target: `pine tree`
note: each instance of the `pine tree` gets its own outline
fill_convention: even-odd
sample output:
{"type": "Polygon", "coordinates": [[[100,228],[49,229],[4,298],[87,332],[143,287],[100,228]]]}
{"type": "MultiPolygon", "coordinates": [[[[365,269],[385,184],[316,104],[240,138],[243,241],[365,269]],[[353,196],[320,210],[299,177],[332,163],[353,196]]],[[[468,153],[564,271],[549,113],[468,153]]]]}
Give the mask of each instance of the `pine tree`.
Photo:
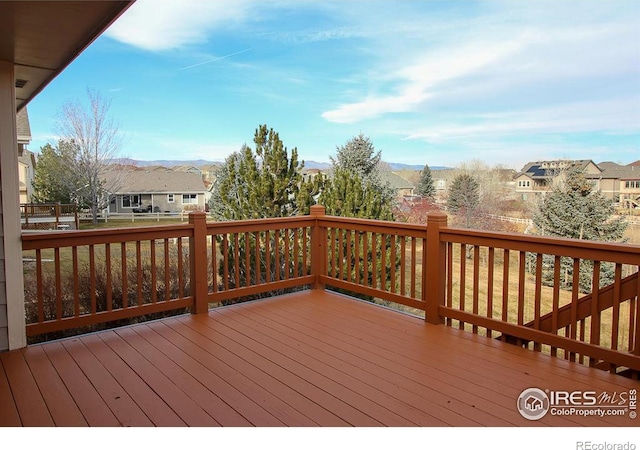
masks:
{"type": "Polygon", "coordinates": [[[429,198],[433,198],[435,194],[435,188],[433,180],[431,171],[428,165],[426,163],[422,171],[417,189],[417,194],[423,197],[429,198]]]}
{"type": "MultiPolygon", "coordinates": [[[[622,220],[613,218],[614,208],[612,201],[608,200],[598,191],[594,191],[592,185],[583,172],[576,168],[567,170],[565,182],[557,187],[545,197],[538,211],[534,212],[533,221],[540,235],[554,236],[577,239],[610,242],[621,241],[627,224],[622,220]]],[[[593,261],[580,260],[580,292],[591,292],[592,286],[593,261]]],[[[561,288],[571,289],[573,282],[573,260],[569,258],[561,258],[561,288]]],[[[543,255],[543,283],[548,284],[553,284],[553,271],[554,259],[552,255],[543,255]]],[[[601,265],[600,278],[600,287],[605,286],[613,282],[613,265],[604,261],[601,265]]]]}
{"type": "Polygon", "coordinates": [[[331,214],[349,217],[359,217],[382,220],[393,220],[393,215],[388,212],[393,210],[395,197],[392,189],[382,181],[379,172],[382,156],[381,151],[376,151],[374,146],[370,139],[361,134],[349,140],[344,146],[337,148],[336,157],[329,157],[332,163],[331,176],[325,189],[331,191],[340,198],[346,199],[350,190],[354,188],[355,179],[360,180],[362,195],[372,204],[365,206],[352,203],[341,203],[337,200],[329,200],[328,195],[323,196],[323,200],[329,202],[333,205],[331,214]],[[332,186],[334,178],[338,184],[332,186]]]}
{"type": "MultiPolygon", "coordinates": [[[[219,169],[215,179],[210,202],[210,212],[214,219],[223,221],[281,217],[308,214],[310,206],[314,204],[314,197],[318,194],[323,181],[322,177],[305,180],[301,172],[305,164],[298,161],[297,149],[293,147],[290,157],[277,132],[261,124],[254,134],[255,151],[246,145],[239,151],[230,155],[219,169]]],[[[275,272],[285,270],[285,255],[281,251],[279,260],[270,252],[277,247],[284,248],[285,238],[289,245],[293,245],[294,233],[286,231],[267,231],[256,234],[239,234],[229,238],[225,236],[217,238],[217,247],[228,255],[228,267],[235,267],[237,258],[238,273],[232,269],[225,274],[223,264],[218,264],[220,277],[224,277],[230,288],[267,283],[276,279],[275,272]],[[259,273],[256,273],[256,256],[259,261],[259,273]]],[[[299,265],[298,273],[303,273],[302,261],[290,262],[299,265]]],[[[308,244],[298,243],[299,248],[306,248],[308,244]]]]}
{"type": "Polygon", "coordinates": [[[340,168],[334,171],[331,179],[327,181],[324,188],[319,197],[319,203],[324,206],[328,215],[348,217],[368,218],[382,220],[394,220],[393,211],[390,203],[385,200],[370,182],[363,183],[359,175],[350,172],[346,169],[340,168]]]}
{"type": "Polygon", "coordinates": [[[462,173],[455,177],[449,189],[447,205],[449,210],[458,216],[463,218],[465,227],[470,227],[475,212],[479,205],[479,183],[470,174],[462,173]]]}
{"type": "Polygon", "coordinates": [[[238,220],[288,216],[308,214],[310,206],[314,203],[313,198],[319,191],[322,181],[322,177],[305,180],[302,175],[304,163],[298,161],[297,147],[292,149],[290,158],[277,132],[262,124],[254,133],[255,152],[245,144],[239,152],[231,154],[219,169],[215,179],[210,202],[210,212],[215,220],[238,220]]]}
{"type": "MultiPolygon", "coordinates": [[[[353,217],[393,221],[393,191],[381,182],[378,171],[382,152],[376,152],[370,140],[361,134],[347,142],[344,146],[339,148],[336,157],[331,159],[333,164],[332,173],[319,197],[319,203],[326,207],[326,214],[344,217],[353,217]]],[[[389,235],[383,239],[380,235],[374,238],[373,233],[340,230],[336,230],[330,237],[336,241],[330,241],[328,247],[331,257],[329,263],[329,273],[335,272],[335,264],[350,269],[343,272],[345,280],[361,280],[372,286],[384,282],[387,286],[390,282],[391,270],[386,270],[386,280],[373,280],[374,268],[370,265],[376,255],[377,266],[374,273],[382,274],[381,265],[383,251],[388,264],[399,264],[399,256],[395,261],[391,261],[392,245],[389,235]],[[355,273],[355,266],[359,267],[359,274],[355,273]],[[365,239],[368,244],[365,251],[365,239]],[[337,259],[343,259],[341,264],[337,259]],[[351,259],[347,261],[347,254],[351,259]]],[[[372,301],[372,297],[349,292],[349,294],[372,301]]],[[[400,254],[396,244],[396,255],[400,254]]]]}
{"type": "Polygon", "coordinates": [[[70,170],[70,166],[74,160],[76,152],[72,144],[60,139],[56,147],[48,144],[41,147],[34,173],[34,178],[32,183],[34,190],[33,201],[37,203],[77,203],[81,206],[89,206],[83,200],[85,193],[82,187],[86,184],[82,178],[76,176],[76,171],[70,170]]]}

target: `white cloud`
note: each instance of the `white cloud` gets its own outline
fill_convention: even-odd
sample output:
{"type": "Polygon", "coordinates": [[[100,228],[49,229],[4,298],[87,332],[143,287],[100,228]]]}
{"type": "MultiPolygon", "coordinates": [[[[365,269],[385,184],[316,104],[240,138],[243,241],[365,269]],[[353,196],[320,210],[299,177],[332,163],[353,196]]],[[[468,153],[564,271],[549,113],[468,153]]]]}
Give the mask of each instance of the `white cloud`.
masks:
{"type": "Polygon", "coordinates": [[[380,57],[375,69],[367,68],[359,73],[368,75],[358,94],[347,97],[353,99],[323,113],[322,117],[329,122],[351,123],[378,118],[389,113],[409,112],[424,113],[435,107],[487,107],[494,103],[519,103],[518,108],[530,108],[535,105],[536,95],[558,92],[565,101],[596,98],[603,85],[619,83],[619,79],[610,81],[605,78],[626,76],[627,85],[630,76],[639,76],[640,36],[635,14],[611,15],[611,7],[593,3],[576,8],[561,4],[534,2],[526,5],[500,4],[499,12],[456,18],[445,27],[428,17],[424,17],[424,35],[418,36],[412,27],[412,38],[404,44],[385,34],[380,41],[380,57]],[[442,31],[437,36],[432,31],[433,27],[442,31]],[[579,86],[569,86],[574,79],[579,86]]]}
{"type": "Polygon", "coordinates": [[[138,0],[105,32],[108,36],[119,41],[145,50],[156,51],[169,50],[179,48],[189,44],[196,44],[206,41],[208,33],[222,26],[227,26],[243,19],[247,16],[248,7],[250,2],[246,0],[235,0],[231,2],[220,0],[182,0],[178,2],[171,0],[138,0]]]}
{"type": "Polygon", "coordinates": [[[635,99],[623,98],[613,100],[589,102],[581,102],[537,109],[475,115],[459,114],[447,123],[439,123],[416,130],[408,135],[406,139],[421,139],[433,142],[454,139],[465,139],[483,136],[508,136],[537,133],[570,133],[593,132],[630,133],[637,131],[640,120],[640,106],[635,99]]]}
{"type": "Polygon", "coordinates": [[[322,117],[331,122],[344,123],[352,123],[367,119],[378,117],[386,113],[408,112],[432,96],[430,89],[441,83],[470,74],[488,65],[501,61],[519,51],[523,45],[518,41],[503,43],[486,43],[469,45],[464,48],[453,51],[446,51],[433,52],[423,56],[424,61],[399,69],[392,77],[402,85],[398,94],[394,95],[379,96],[373,95],[360,102],[344,104],[335,109],[323,113],[322,117]]]}

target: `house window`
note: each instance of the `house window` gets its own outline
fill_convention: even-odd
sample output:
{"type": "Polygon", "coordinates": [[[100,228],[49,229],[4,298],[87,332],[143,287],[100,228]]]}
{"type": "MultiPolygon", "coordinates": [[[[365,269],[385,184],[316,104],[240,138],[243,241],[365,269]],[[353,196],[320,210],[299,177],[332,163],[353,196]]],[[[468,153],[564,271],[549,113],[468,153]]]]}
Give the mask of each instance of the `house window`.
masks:
{"type": "Polygon", "coordinates": [[[526,186],[529,187],[530,187],[530,181],[526,181],[526,186]]]}
{"type": "Polygon", "coordinates": [[[134,195],[123,195],[122,198],[122,207],[125,208],[136,208],[140,206],[140,195],[136,194],[134,195]]]}
{"type": "Polygon", "coordinates": [[[169,194],[168,193],[167,198],[168,203],[174,203],[174,194],[169,194]]]}
{"type": "Polygon", "coordinates": [[[182,203],[185,204],[196,204],[198,203],[197,198],[197,194],[183,194],[182,197],[182,203]]]}

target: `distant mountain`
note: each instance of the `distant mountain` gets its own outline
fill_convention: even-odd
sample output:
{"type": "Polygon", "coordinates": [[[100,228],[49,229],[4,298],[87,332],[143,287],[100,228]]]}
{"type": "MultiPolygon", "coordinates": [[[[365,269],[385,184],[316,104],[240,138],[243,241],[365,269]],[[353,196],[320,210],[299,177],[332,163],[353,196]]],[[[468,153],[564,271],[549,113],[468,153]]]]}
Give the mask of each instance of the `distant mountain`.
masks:
{"type": "Polygon", "coordinates": [[[135,160],[131,159],[126,162],[135,165],[139,167],[158,166],[168,167],[177,166],[181,166],[185,165],[198,167],[203,166],[215,164],[220,164],[222,161],[213,161],[200,159],[194,160],[154,160],[150,161],[146,160],[135,160]]]}
{"type": "MultiPolygon", "coordinates": [[[[399,163],[387,162],[392,169],[393,170],[417,170],[421,171],[424,167],[424,165],[414,165],[399,163]]],[[[430,170],[434,171],[441,170],[449,169],[449,167],[443,166],[429,166],[430,170]]]]}
{"type": "MultiPolygon", "coordinates": [[[[126,159],[119,161],[121,163],[135,165],[139,167],[158,166],[168,167],[179,166],[193,166],[198,167],[222,163],[222,161],[206,160],[202,159],[190,160],[144,160],[126,159]]],[[[387,162],[392,169],[393,170],[422,170],[425,165],[414,165],[399,163],[387,162]]],[[[304,165],[306,169],[316,169],[325,170],[330,168],[331,164],[327,162],[319,162],[311,160],[306,160],[304,165]]],[[[439,170],[448,169],[448,167],[442,166],[430,166],[430,170],[439,170]]]]}

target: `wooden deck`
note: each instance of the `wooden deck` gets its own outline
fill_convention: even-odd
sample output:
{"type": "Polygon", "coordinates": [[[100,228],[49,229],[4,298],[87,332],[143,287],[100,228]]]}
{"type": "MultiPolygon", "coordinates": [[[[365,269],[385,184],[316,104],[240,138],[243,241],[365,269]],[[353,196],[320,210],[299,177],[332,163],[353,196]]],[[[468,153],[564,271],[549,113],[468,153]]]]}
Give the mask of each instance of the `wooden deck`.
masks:
{"type": "Polygon", "coordinates": [[[525,388],[619,392],[638,388],[638,382],[444,326],[430,325],[422,320],[322,290],[313,290],[217,309],[206,314],[182,316],[58,341],[0,354],[0,426],[359,426],[635,426],[639,422],[628,417],[562,417],[549,414],[537,422],[524,419],[516,409],[517,398],[525,388]]]}

